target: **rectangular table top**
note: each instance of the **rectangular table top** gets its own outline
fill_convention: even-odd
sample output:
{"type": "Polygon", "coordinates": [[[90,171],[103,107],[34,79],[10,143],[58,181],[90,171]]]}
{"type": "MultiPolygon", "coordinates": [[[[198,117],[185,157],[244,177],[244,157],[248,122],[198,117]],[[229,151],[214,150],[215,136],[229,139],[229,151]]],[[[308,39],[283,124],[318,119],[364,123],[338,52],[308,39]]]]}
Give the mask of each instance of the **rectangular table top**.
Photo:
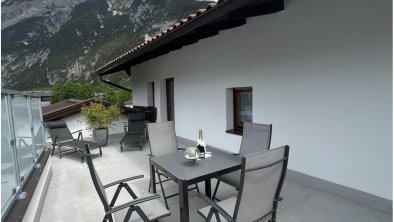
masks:
{"type": "Polygon", "coordinates": [[[198,159],[195,166],[191,166],[188,162],[189,160],[185,158],[183,151],[175,153],[150,158],[150,163],[156,167],[168,176],[175,181],[187,181],[191,183],[199,182],[205,180],[209,178],[215,177],[234,171],[241,169],[241,164],[242,160],[239,156],[235,156],[217,149],[212,148],[207,151],[212,153],[212,156],[210,157],[198,159]]]}

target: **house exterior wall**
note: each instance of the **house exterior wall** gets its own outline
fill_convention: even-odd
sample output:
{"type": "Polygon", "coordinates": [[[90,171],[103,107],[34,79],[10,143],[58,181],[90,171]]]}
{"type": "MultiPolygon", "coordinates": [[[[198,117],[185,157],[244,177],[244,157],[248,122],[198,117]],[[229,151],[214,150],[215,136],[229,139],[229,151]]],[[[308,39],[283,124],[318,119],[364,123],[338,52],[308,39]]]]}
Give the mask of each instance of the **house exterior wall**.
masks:
{"type": "Polygon", "coordinates": [[[203,40],[197,43],[131,68],[134,105],[148,105],[147,90],[148,82],[155,81],[155,99],[158,110],[158,121],[166,121],[165,83],[164,79],[173,77],[175,84],[175,118],[177,135],[192,140],[197,139],[198,128],[203,130],[207,144],[235,152],[239,150],[241,136],[225,133],[228,126],[227,88],[249,86],[253,87],[253,121],[257,123],[273,123],[272,148],[286,144],[291,145],[289,168],[302,173],[369,193],[392,201],[392,67],[391,0],[288,0],[284,11],[275,14],[250,18],[244,26],[220,32],[218,36],[203,40]]]}

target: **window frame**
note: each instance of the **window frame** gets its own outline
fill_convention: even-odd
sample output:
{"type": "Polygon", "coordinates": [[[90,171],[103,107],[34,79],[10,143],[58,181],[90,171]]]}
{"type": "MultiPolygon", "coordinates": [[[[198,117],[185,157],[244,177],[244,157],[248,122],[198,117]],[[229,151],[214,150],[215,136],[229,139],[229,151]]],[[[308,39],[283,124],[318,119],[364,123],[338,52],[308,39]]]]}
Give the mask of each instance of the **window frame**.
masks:
{"type": "MultiPolygon", "coordinates": [[[[253,97],[253,91],[252,87],[236,87],[238,88],[233,88],[233,112],[234,118],[233,116],[234,126],[234,131],[243,131],[243,126],[242,122],[240,125],[240,93],[245,92],[250,92],[252,95],[253,97]]],[[[252,101],[252,107],[253,105],[253,99],[252,101]]]]}

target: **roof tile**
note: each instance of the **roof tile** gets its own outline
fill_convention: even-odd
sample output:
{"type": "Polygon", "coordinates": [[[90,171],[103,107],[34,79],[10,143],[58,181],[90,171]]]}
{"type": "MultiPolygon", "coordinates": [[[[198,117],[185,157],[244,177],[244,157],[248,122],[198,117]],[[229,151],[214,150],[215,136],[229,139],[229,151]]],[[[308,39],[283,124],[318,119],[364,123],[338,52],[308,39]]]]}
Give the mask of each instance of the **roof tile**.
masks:
{"type": "Polygon", "coordinates": [[[163,31],[159,33],[158,34],[147,41],[145,41],[141,44],[128,51],[118,58],[107,63],[103,66],[98,69],[98,70],[103,69],[111,65],[113,62],[118,61],[119,58],[122,58],[133,53],[137,50],[150,43],[151,43],[161,37],[171,32],[180,26],[194,19],[209,10],[223,2],[223,0],[220,0],[216,3],[212,3],[208,4],[206,8],[200,9],[194,14],[190,14],[187,18],[182,19],[178,22],[170,26],[170,27],[163,31]]]}

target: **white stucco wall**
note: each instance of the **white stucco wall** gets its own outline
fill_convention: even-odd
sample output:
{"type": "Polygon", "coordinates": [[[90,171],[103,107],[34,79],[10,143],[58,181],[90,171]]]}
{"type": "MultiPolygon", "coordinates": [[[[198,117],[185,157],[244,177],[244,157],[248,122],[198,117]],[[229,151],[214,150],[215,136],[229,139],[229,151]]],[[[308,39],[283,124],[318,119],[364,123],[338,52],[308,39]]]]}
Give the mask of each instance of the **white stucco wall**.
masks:
{"type": "Polygon", "coordinates": [[[177,134],[188,139],[196,139],[199,128],[203,129],[205,138],[208,144],[235,152],[239,149],[241,137],[225,133],[226,127],[226,88],[248,86],[253,86],[253,121],[259,123],[273,123],[272,148],[286,144],[291,145],[289,168],[293,170],[392,200],[392,67],[391,0],[288,0],[284,11],[275,14],[250,18],[245,26],[220,32],[218,36],[203,40],[196,44],[188,46],[132,68],[133,101],[135,105],[147,105],[147,83],[155,80],[155,99],[158,110],[158,121],[166,120],[165,109],[165,85],[162,80],[174,76],[175,88],[175,117],[177,134]]]}

